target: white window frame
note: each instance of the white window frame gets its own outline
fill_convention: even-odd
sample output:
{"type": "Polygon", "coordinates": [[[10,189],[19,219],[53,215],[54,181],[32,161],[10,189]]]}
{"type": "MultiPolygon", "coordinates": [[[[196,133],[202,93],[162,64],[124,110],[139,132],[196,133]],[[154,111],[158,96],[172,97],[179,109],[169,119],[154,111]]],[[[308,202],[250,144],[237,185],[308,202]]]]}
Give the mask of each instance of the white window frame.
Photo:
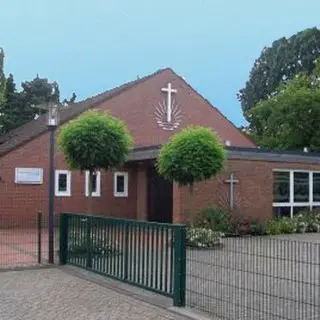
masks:
{"type": "Polygon", "coordinates": [[[115,172],[114,175],[114,197],[128,197],[128,173],[126,172],[115,172]],[[124,192],[117,192],[117,178],[121,176],[125,177],[124,178],[124,192]]]}
{"type": "Polygon", "coordinates": [[[67,170],[55,170],[55,196],[66,197],[70,197],[71,195],[71,171],[67,170]],[[59,175],[61,175],[62,174],[66,174],[67,176],[67,190],[65,191],[59,191],[59,175]]]}
{"type": "MultiPolygon", "coordinates": [[[[92,197],[100,197],[101,195],[101,175],[100,171],[96,171],[95,173],[94,171],[94,175],[96,175],[96,191],[94,192],[92,192],[92,197]]],[[[87,198],[89,195],[89,171],[85,171],[85,194],[87,198]]]]}
{"type": "Polygon", "coordinates": [[[273,202],[273,207],[290,207],[290,217],[293,218],[293,211],[295,207],[309,207],[310,210],[312,210],[314,206],[318,207],[320,206],[320,202],[314,202],[313,199],[313,174],[316,173],[320,173],[320,171],[307,170],[295,169],[273,169],[273,173],[276,172],[288,172],[289,174],[289,202],[273,202]],[[308,173],[309,175],[309,201],[307,202],[294,202],[294,173],[298,173],[296,172],[308,173]]]}

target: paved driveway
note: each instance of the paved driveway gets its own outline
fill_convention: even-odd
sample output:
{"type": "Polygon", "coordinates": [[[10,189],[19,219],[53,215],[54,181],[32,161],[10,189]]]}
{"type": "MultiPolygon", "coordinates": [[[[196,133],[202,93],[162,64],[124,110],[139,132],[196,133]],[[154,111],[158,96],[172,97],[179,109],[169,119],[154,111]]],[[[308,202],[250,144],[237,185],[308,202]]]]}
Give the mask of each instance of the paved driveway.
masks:
{"type": "Polygon", "coordinates": [[[255,319],[264,320],[320,320],[320,234],[306,234],[275,237],[259,237],[229,238],[224,240],[224,245],[221,249],[205,250],[188,250],[187,257],[187,300],[190,307],[203,311],[208,312],[217,319],[236,320],[234,319],[249,320],[255,319]]]}
{"type": "Polygon", "coordinates": [[[74,276],[59,269],[52,268],[48,269],[17,271],[8,271],[0,272],[0,315],[1,320],[98,320],[128,319],[143,320],[157,319],[162,320],[174,319],[181,320],[185,319],[175,314],[163,309],[121,294],[84,279],[74,276]]]}
{"type": "MultiPolygon", "coordinates": [[[[39,265],[39,252],[40,256],[41,264],[46,264],[48,260],[48,232],[47,228],[41,228],[40,248],[39,245],[38,230],[34,228],[8,228],[6,229],[0,229],[0,269],[8,269],[20,267],[27,267],[39,265]]],[[[58,230],[55,230],[55,250],[58,249],[59,242],[58,235],[59,235],[58,230]]]]}

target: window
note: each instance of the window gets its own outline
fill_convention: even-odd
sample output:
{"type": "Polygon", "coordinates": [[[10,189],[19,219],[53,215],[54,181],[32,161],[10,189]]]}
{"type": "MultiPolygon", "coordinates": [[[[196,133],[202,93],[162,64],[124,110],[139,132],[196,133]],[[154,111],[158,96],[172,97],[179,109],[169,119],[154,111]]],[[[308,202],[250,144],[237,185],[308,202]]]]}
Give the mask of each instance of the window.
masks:
{"type": "Polygon", "coordinates": [[[128,173],[124,172],[115,172],[114,175],[114,196],[117,197],[127,197],[128,195],[128,173]]]}
{"type": "Polygon", "coordinates": [[[306,170],[278,170],[274,170],[273,195],[273,202],[274,212],[276,215],[292,217],[303,210],[309,210],[320,205],[320,172],[314,172],[306,170]]]}
{"type": "Polygon", "coordinates": [[[55,175],[55,195],[58,196],[71,196],[71,172],[67,170],[56,170],[55,175]]]}
{"type": "Polygon", "coordinates": [[[294,180],[293,184],[294,188],[294,202],[309,202],[309,172],[294,172],[294,180]]]}
{"type": "Polygon", "coordinates": [[[290,196],[290,176],[289,172],[274,172],[274,202],[289,202],[290,196]]]}
{"type": "MultiPolygon", "coordinates": [[[[98,171],[93,174],[91,183],[92,185],[92,197],[100,197],[101,191],[101,175],[99,171],[98,171]]],[[[86,171],[85,174],[85,195],[88,196],[89,196],[89,171],[86,171]]]]}
{"type": "Polygon", "coordinates": [[[313,202],[320,202],[320,173],[313,173],[313,202]]]}

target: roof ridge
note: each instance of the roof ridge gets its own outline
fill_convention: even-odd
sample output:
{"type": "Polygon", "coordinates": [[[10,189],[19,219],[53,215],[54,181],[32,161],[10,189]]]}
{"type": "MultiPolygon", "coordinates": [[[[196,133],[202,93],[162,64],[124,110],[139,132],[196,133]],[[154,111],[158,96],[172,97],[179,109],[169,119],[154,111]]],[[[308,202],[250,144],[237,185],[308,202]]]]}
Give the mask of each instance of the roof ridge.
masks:
{"type": "MultiPolygon", "coordinates": [[[[115,87],[91,97],[85,99],[76,103],[71,104],[68,108],[61,110],[60,117],[60,125],[61,125],[75,117],[109,99],[111,99],[127,90],[129,90],[155,76],[169,69],[170,68],[162,68],[152,73],[135,80],[132,80],[121,85],[115,87]]],[[[35,138],[48,130],[45,121],[46,114],[42,114],[37,120],[32,120],[12,130],[0,137],[0,157],[2,157],[13,149],[35,138]],[[31,134],[23,131],[27,129],[31,130],[31,134]]]]}

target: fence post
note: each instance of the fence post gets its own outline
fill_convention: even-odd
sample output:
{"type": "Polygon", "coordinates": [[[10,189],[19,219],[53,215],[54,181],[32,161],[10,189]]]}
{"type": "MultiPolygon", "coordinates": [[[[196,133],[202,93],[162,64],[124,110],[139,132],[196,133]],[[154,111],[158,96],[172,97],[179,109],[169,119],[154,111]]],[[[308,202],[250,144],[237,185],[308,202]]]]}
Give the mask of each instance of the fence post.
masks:
{"type": "Polygon", "coordinates": [[[92,221],[91,217],[87,217],[86,235],[87,255],[87,260],[86,267],[90,269],[92,268],[92,241],[94,241],[93,236],[91,241],[91,237],[92,221]]]}
{"type": "Polygon", "coordinates": [[[174,283],[173,294],[174,292],[173,300],[174,306],[181,307],[185,307],[186,283],[186,230],[185,226],[177,226],[174,230],[174,248],[173,246],[174,252],[174,280],[173,285],[174,283]]]}
{"type": "Polygon", "coordinates": [[[37,222],[38,240],[38,264],[41,264],[42,259],[41,255],[42,251],[41,245],[42,245],[41,233],[42,225],[42,213],[39,211],[37,214],[37,222]]]}
{"type": "Polygon", "coordinates": [[[128,280],[129,266],[129,225],[126,221],[125,226],[124,244],[124,279],[127,280],[128,280]]]}
{"type": "Polygon", "coordinates": [[[62,214],[61,212],[59,219],[59,223],[60,241],[60,248],[59,255],[60,265],[64,265],[67,263],[68,247],[68,215],[66,214],[62,214]]]}

